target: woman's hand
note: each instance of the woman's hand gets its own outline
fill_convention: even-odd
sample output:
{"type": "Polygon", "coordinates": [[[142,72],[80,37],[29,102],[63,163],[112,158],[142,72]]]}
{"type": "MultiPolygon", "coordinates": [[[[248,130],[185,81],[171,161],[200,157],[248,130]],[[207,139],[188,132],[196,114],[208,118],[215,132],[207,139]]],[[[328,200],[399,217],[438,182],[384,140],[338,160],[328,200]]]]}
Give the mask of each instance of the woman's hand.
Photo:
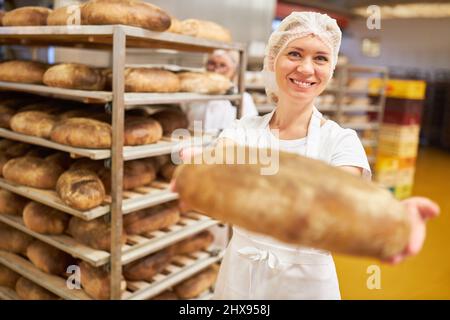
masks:
{"type": "Polygon", "coordinates": [[[413,256],[420,252],[426,237],[426,223],[429,219],[437,217],[439,215],[440,209],[438,205],[429,199],[422,197],[413,197],[402,201],[402,204],[405,206],[406,212],[410,219],[411,223],[411,232],[409,242],[404,251],[397,255],[390,258],[384,261],[393,264],[397,264],[409,256],[413,256]]]}

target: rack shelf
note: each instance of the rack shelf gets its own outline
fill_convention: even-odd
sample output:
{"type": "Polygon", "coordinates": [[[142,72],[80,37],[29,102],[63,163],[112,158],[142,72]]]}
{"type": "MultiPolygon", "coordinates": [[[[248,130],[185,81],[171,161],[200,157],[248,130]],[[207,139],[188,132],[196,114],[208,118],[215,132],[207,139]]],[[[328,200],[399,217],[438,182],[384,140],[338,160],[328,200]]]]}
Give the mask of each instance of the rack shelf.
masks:
{"type": "Polygon", "coordinates": [[[19,298],[14,290],[10,288],[6,287],[0,286],[0,300],[19,300],[19,298]]]}

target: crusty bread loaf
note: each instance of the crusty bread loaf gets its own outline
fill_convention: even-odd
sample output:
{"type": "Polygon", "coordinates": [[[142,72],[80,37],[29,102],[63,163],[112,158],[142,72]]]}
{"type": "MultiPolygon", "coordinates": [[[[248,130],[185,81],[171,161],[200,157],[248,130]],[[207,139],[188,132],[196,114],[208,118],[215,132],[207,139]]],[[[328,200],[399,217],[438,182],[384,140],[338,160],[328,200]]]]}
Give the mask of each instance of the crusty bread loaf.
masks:
{"type": "Polygon", "coordinates": [[[130,263],[123,267],[123,274],[126,280],[135,281],[151,281],[154,276],[165,269],[168,264],[173,256],[172,250],[170,247],[165,249],[151,255],[130,263]]]}
{"type": "Polygon", "coordinates": [[[70,217],[65,213],[55,209],[33,201],[30,201],[25,207],[23,211],[23,220],[26,227],[33,231],[44,234],[50,234],[54,235],[63,234],[67,227],[69,222],[70,217]]]}
{"type": "Polygon", "coordinates": [[[103,122],[91,119],[74,117],[74,118],[66,119],[56,124],[51,133],[50,139],[55,142],[76,147],[87,148],[107,148],[111,147],[112,133],[111,125],[103,122]]]}
{"type": "Polygon", "coordinates": [[[0,286],[6,287],[14,289],[17,281],[20,277],[20,275],[8,268],[0,264],[0,286]]]}
{"type": "Polygon", "coordinates": [[[124,216],[123,220],[123,224],[125,229],[128,234],[143,234],[151,232],[157,230],[163,229],[175,224],[180,220],[180,212],[176,203],[171,203],[162,205],[138,211],[124,216]]]}
{"type": "Polygon", "coordinates": [[[9,181],[26,186],[44,189],[54,189],[59,177],[63,173],[63,168],[47,162],[43,159],[31,156],[26,156],[9,160],[3,167],[3,176],[9,181]]]}
{"type": "Polygon", "coordinates": [[[23,210],[25,206],[29,200],[25,198],[15,194],[7,190],[1,189],[0,190],[0,214],[15,215],[21,216],[23,210]]]}
{"type": "MultiPolygon", "coordinates": [[[[85,221],[76,217],[72,217],[69,223],[68,232],[73,238],[82,243],[97,250],[110,251],[111,243],[111,225],[105,221],[103,217],[99,218],[89,221],[85,221]]],[[[122,243],[125,244],[127,236],[124,231],[122,234],[122,243]]]]}
{"type": "Polygon", "coordinates": [[[170,162],[171,163],[166,163],[166,164],[162,166],[159,172],[159,175],[162,176],[165,181],[171,181],[177,166],[170,162]]]}
{"type": "Polygon", "coordinates": [[[24,61],[15,60],[11,61],[0,63],[0,81],[14,82],[36,84],[42,84],[44,74],[48,67],[46,64],[38,62],[32,61],[24,61]]]}
{"type": "Polygon", "coordinates": [[[45,138],[49,138],[52,130],[58,120],[56,116],[42,111],[27,111],[17,113],[11,118],[10,125],[13,131],[29,135],[45,138]]]}
{"type": "Polygon", "coordinates": [[[153,300],[178,300],[178,298],[176,294],[174,292],[170,291],[164,291],[164,292],[150,299],[153,300]]]}
{"type": "Polygon", "coordinates": [[[192,37],[202,38],[210,40],[226,42],[231,42],[232,38],[230,32],[225,28],[211,21],[200,20],[194,19],[186,19],[181,22],[181,33],[185,35],[194,36],[192,37]]]}
{"type": "Polygon", "coordinates": [[[180,82],[176,74],[171,71],[153,68],[127,68],[125,71],[125,92],[144,92],[169,93],[178,92],[180,89],[180,82]]]}
{"type": "Polygon", "coordinates": [[[202,250],[206,250],[213,242],[214,238],[213,234],[210,231],[206,230],[201,232],[182,241],[181,241],[174,245],[174,250],[175,254],[187,254],[202,250]]]}
{"type": "Polygon", "coordinates": [[[151,144],[156,142],[161,139],[163,135],[163,131],[161,125],[155,120],[151,118],[135,117],[132,116],[125,119],[124,140],[124,146],[134,146],[138,145],[151,144]]]}
{"type": "Polygon", "coordinates": [[[77,160],[70,166],[70,169],[78,169],[89,170],[94,172],[97,173],[104,169],[104,162],[102,161],[98,161],[86,158],[82,158],[77,160]]]}
{"type": "Polygon", "coordinates": [[[27,248],[33,240],[32,237],[24,233],[6,225],[0,222],[0,250],[4,250],[13,253],[22,254],[26,253],[27,248]]]}
{"type": "MultiPolygon", "coordinates": [[[[149,159],[138,159],[140,160],[125,161],[123,169],[123,189],[128,190],[140,187],[149,184],[155,180],[156,176],[156,171],[154,167],[153,162],[149,159]]],[[[99,171],[99,176],[108,194],[111,192],[111,169],[104,168],[99,171]]]]}
{"type": "Polygon", "coordinates": [[[67,152],[56,152],[51,154],[46,157],[45,158],[46,161],[51,164],[56,165],[66,170],[71,166],[74,161],[67,152]]]}
{"type": "Polygon", "coordinates": [[[59,300],[59,297],[58,297],[49,291],[45,289],[31,281],[25,278],[20,277],[17,281],[15,288],[16,292],[20,299],[25,300],[59,300]]]}
{"type": "Polygon", "coordinates": [[[25,7],[21,7],[5,13],[2,19],[3,26],[42,26],[46,25],[48,15],[53,11],[47,8],[34,6],[27,6],[25,7]]]}
{"type": "Polygon", "coordinates": [[[209,288],[215,284],[217,278],[219,267],[216,265],[212,265],[212,266],[177,285],[174,287],[174,291],[180,299],[190,299],[194,298],[198,296],[209,288]]]}
{"type": "MultiPolygon", "coordinates": [[[[81,283],[84,290],[88,295],[95,299],[100,300],[106,300],[110,299],[110,273],[106,271],[103,267],[94,267],[85,262],[82,262],[79,264],[81,276],[81,283]]],[[[121,285],[121,289],[124,290],[126,289],[126,282],[122,280],[121,285]]]]}
{"type": "Polygon", "coordinates": [[[184,128],[188,128],[189,123],[187,117],[183,112],[179,110],[166,109],[156,113],[152,115],[152,118],[159,122],[162,126],[164,135],[170,135],[175,129],[184,128]]]}
{"type": "Polygon", "coordinates": [[[81,25],[81,5],[77,4],[67,6],[58,8],[54,10],[48,15],[47,20],[47,25],[51,26],[60,25],[81,25]]]}
{"type": "Polygon", "coordinates": [[[47,86],[63,88],[83,90],[96,90],[94,91],[104,90],[105,84],[105,79],[100,69],[92,68],[86,65],[73,63],[64,63],[49,68],[45,73],[43,77],[43,81],[47,86]]]}
{"type": "Polygon", "coordinates": [[[205,94],[225,94],[232,86],[232,82],[226,77],[220,74],[212,72],[199,73],[195,72],[183,72],[178,74],[181,84],[181,91],[198,93],[205,94]]]}
{"type": "Polygon", "coordinates": [[[27,248],[26,254],[28,258],[37,268],[46,273],[55,275],[66,276],[68,266],[75,264],[75,259],[68,254],[56,248],[38,240],[34,240],[27,248]]]}
{"type": "MultiPolygon", "coordinates": [[[[328,165],[320,161],[289,153],[281,152],[275,154],[271,153],[271,163],[243,164],[210,164],[182,165],[176,172],[176,188],[182,201],[193,210],[204,213],[218,220],[233,224],[251,231],[268,235],[288,243],[354,255],[360,255],[386,259],[404,251],[410,239],[411,226],[409,218],[402,203],[394,199],[390,192],[345,171],[328,165]]],[[[240,155],[240,159],[249,159],[249,155],[261,155],[268,151],[241,147],[228,147],[222,154],[240,155]]]]}
{"type": "Polygon", "coordinates": [[[170,16],[158,7],[143,1],[131,0],[91,0],[83,5],[81,10],[82,20],[82,24],[89,25],[101,25],[120,24],[140,27],[154,31],[166,31],[171,25],[170,16]]]}
{"type": "Polygon", "coordinates": [[[89,210],[102,204],[105,197],[105,189],[99,177],[92,171],[81,169],[72,169],[74,170],[69,170],[63,173],[59,178],[56,185],[56,191],[65,204],[73,208],[80,210],[89,210]]]}

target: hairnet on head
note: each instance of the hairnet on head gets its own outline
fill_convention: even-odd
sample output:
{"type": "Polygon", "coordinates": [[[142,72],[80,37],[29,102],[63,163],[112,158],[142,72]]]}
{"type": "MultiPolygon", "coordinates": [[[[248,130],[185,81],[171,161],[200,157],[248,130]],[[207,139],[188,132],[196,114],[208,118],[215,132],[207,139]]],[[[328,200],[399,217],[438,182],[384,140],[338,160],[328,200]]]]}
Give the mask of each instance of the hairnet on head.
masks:
{"type": "Polygon", "coordinates": [[[266,49],[264,61],[263,74],[265,82],[266,92],[271,102],[276,103],[277,97],[278,87],[276,83],[275,70],[276,61],[279,55],[291,41],[310,35],[314,35],[320,39],[331,51],[331,71],[334,71],[337,61],[342,35],[341,31],[337,24],[336,20],[327,15],[314,12],[293,12],[283,20],[276,31],[271,34],[266,49]]]}

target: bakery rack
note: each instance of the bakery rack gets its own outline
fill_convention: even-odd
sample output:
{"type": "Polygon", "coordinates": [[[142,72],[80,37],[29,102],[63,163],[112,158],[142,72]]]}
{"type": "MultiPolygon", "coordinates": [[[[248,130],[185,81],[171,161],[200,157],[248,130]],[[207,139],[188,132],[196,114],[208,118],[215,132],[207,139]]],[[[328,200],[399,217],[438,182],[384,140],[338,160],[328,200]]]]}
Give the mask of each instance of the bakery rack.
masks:
{"type": "MultiPolygon", "coordinates": [[[[69,47],[108,50],[112,51],[113,84],[112,91],[86,91],[56,88],[40,85],[0,82],[0,89],[31,93],[38,95],[104,105],[107,112],[112,113],[112,149],[89,149],[69,147],[40,138],[23,135],[4,129],[0,129],[0,137],[37,145],[70,153],[74,157],[88,157],[92,159],[105,160],[105,165],[111,169],[112,175],[111,196],[99,207],[86,211],[78,211],[63,204],[54,191],[42,190],[22,186],[0,179],[0,187],[86,220],[102,217],[111,221],[112,232],[110,253],[86,247],[65,236],[51,236],[38,234],[26,229],[21,220],[11,216],[0,216],[1,221],[95,266],[104,266],[111,271],[111,299],[146,299],[161,292],[221,259],[222,252],[202,252],[186,257],[176,257],[171,265],[151,283],[129,283],[126,292],[121,292],[122,265],[152,253],[214,225],[216,221],[195,213],[184,214],[179,223],[164,230],[160,230],[143,236],[131,236],[125,246],[121,246],[122,215],[138,210],[177,199],[177,194],[170,191],[167,184],[159,182],[133,190],[122,191],[123,161],[168,154],[183,147],[185,143],[204,144],[210,142],[209,138],[194,136],[190,140],[166,138],[153,145],[130,147],[123,146],[124,124],[124,111],[144,105],[150,105],[227,99],[235,102],[240,117],[244,86],[244,75],[246,63],[246,47],[241,43],[224,43],[164,32],[154,32],[136,27],[121,25],[99,26],[53,26],[31,27],[0,27],[0,45],[12,45],[69,47]],[[201,53],[209,53],[216,49],[235,50],[239,52],[240,62],[237,93],[228,95],[207,95],[191,93],[158,94],[150,93],[124,93],[124,71],[127,48],[168,49],[201,53]]],[[[67,290],[64,279],[46,274],[38,270],[27,260],[17,255],[0,251],[0,263],[8,267],[64,299],[91,299],[82,290],[67,290]]],[[[11,292],[0,287],[0,296],[11,297],[11,292]]]]}

